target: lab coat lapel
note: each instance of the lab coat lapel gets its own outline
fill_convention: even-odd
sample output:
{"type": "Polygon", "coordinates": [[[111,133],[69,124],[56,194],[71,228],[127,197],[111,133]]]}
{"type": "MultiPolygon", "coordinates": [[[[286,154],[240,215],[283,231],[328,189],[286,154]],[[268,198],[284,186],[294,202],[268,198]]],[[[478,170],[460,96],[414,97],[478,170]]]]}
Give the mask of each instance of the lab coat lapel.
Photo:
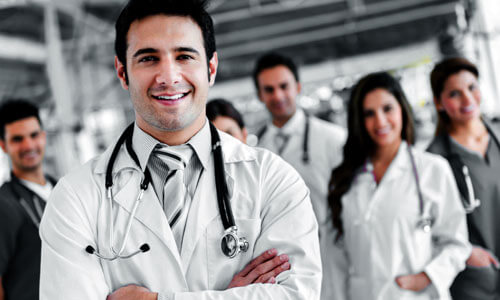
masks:
{"type": "Polygon", "coordinates": [[[199,185],[195,192],[186,225],[181,252],[181,258],[184,270],[185,273],[189,266],[193,253],[200,238],[206,232],[206,228],[211,221],[219,215],[217,196],[215,186],[215,179],[213,163],[213,157],[211,157],[208,166],[202,173],[199,185]]]}
{"type": "MultiPolygon", "coordinates": [[[[135,217],[140,222],[156,235],[169,250],[180,265],[180,258],[176,243],[159,201],[150,183],[149,188],[145,191],[141,202],[138,207],[135,217]]],[[[140,191],[139,187],[142,176],[138,175],[139,170],[136,170],[135,174],[126,182],[115,196],[113,200],[122,207],[129,213],[131,213],[135,202],[140,191]]]]}

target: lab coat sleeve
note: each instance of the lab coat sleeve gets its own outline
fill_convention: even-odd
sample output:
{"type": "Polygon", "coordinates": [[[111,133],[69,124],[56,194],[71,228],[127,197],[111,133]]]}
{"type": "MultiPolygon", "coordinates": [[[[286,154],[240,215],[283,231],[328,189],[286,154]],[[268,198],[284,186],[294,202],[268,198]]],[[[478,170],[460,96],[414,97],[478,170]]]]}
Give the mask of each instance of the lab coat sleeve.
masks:
{"type": "Polygon", "coordinates": [[[259,300],[263,299],[314,300],[319,299],[321,282],[321,260],[319,250],[318,227],[309,197],[309,192],[302,179],[294,169],[282,160],[273,154],[266,152],[261,162],[259,186],[254,192],[256,201],[261,201],[260,217],[262,221],[261,233],[255,242],[254,251],[254,257],[273,247],[281,253],[286,253],[290,256],[291,270],[284,272],[277,277],[278,284],[253,284],[243,287],[232,288],[224,291],[213,291],[185,292],[175,293],[174,300],[211,300],[234,299],[259,300]]]}
{"type": "Polygon", "coordinates": [[[327,229],[322,238],[321,243],[323,251],[322,256],[323,278],[321,292],[321,300],[348,300],[347,291],[347,286],[349,267],[349,263],[346,251],[345,252],[344,241],[342,237],[339,241],[335,241],[337,233],[332,223],[330,218],[327,226],[326,224],[327,229]]]}
{"type": "Polygon", "coordinates": [[[98,202],[81,195],[88,195],[84,188],[78,195],[63,177],[54,189],[48,202],[40,227],[40,234],[42,241],[41,272],[40,283],[40,300],[54,300],[59,299],[86,300],[91,299],[104,300],[110,292],[105,279],[98,259],[86,253],[84,248],[88,245],[96,245],[94,238],[96,235],[93,217],[96,213],[90,213],[92,203],[98,202]]]}
{"type": "Polygon", "coordinates": [[[460,200],[457,186],[450,167],[444,159],[439,158],[439,163],[433,171],[433,182],[428,183],[439,196],[433,207],[434,224],[432,230],[435,249],[433,258],[430,263],[426,266],[424,271],[431,280],[433,286],[437,291],[441,298],[448,294],[448,290],[457,274],[465,268],[465,262],[471,251],[471,247],[468,241],[468,237],[465,212],[460,200]]]}

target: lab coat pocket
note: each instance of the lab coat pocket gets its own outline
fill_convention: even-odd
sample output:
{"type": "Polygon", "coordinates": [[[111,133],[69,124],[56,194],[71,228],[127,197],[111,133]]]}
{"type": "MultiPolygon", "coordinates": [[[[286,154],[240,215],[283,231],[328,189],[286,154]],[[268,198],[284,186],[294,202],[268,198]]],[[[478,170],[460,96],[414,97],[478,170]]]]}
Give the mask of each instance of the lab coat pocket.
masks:
{"type": "Polygon", "coordinates": [[[260,255],[260,253],[253,253],[256,240],[261,230],[261,219],[236,219],[235,222],[238,228],[238,237],[245,237],[249,244],[249,249],[245,252],[241,252],[235,258],[230,258],[224,255],[221,248],[221,240],[224,233],[220,217],[218,217],[211,222],[207,227],[207,257],[208,279],[208,285],[210,289],[219,290],[226,289],[233,277],[239,272],[256,256],[260,255]]]}

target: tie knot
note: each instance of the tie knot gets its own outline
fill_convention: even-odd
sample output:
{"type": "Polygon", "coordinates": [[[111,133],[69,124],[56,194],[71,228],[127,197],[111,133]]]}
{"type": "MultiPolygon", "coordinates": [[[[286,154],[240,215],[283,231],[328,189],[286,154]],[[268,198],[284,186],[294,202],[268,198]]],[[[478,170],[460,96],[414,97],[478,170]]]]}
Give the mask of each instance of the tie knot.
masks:
{"type": "Polygon", "coordinates": [[[174,170],[181,170],[185,169],[193,153],[193,152],[190,146],[186,144],[177,146],[169,146],[158,144],[153,151],[154,155],[164,162],[168,167],[169,171],[174,170]]]}

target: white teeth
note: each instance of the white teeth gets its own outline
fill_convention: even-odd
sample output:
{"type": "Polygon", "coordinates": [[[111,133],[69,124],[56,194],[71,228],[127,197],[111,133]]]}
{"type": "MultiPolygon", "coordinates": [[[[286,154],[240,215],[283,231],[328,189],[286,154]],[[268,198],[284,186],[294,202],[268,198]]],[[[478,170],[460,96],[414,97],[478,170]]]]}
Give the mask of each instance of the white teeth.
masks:
{"type": "Polygon", "coordinates": [[[462,110],[464,112],[470,112],[474,110],[475,109],[475,105],[470,105],[466,107],[463,107],[462,110]]]}
{"type": "Polygon", "coordinates": [[[390,132],[390,127],[386,127],[376,130],[376,133],[379,134],[386,134],[390,132]]]}
{"type": "Polygon", "coordinates": [[[182,93],[184,94],[179,94],[171,96],[155,96],[155,98],[162,100],[176,100],[181,98],[186,94],[182,93]]]}

